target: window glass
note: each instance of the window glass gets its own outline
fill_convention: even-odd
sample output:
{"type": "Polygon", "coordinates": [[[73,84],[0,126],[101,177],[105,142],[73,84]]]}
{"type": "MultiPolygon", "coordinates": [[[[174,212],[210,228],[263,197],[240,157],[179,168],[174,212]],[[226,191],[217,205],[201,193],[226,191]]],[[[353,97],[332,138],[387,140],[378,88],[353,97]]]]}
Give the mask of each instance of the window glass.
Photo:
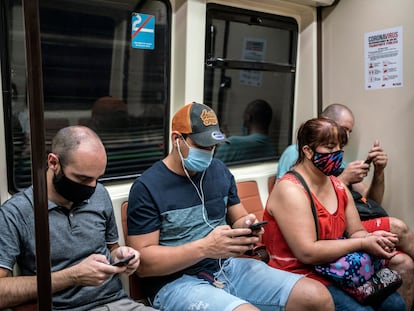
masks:
{"type": "MultiPolygon", "coordinates": [[[[169,112],[170,22],[171,11],[167,1],[155,0],[106,1],[52,0],[39,0],[43,79],[46,152],[50,151],[51,139],[60,128],[69,125],[85,125],[95,130],[102,139],[108,153],[108,165],[102,181],[126,178],[133,178],[165,155],[168,149],[167,130],[169,112]],[[132,25],[133,15],[137,18],[150,18],[146,25],[140,20],[137,25],[132,25]],[[142,40],[147,44],[144,49],[133,47],[133,42],[142,40]],[[151,36],[140,37],[144,33],[151,36]],[[145,25],[137,31],[141,24],[145,25]]],[[[31,184],[31,173],[28,108],[26,90],[25,36],[24,32],[21,0],[4,0],[3,7],[5,12],[5,21],[0,30],[5,49],[2,54],[2,66],[3,88],[11,91],[11,96],[4,95],[6,134],[14,149],[8,155],[9,184],[12,192],[31,184]]]]}
{"type": "Polygon", "coordinates": [[[221,159],[228,164],[246,163],[267,160],[275,160],[290,142],[291,138],[293,109],[298,29],[297,22],[291,18],[232,8],[214,4],[208,4],[206,35],[206,63],[204,92],[204,101],[217,112],[221,127],[232,143],[219,146],[216,150],[215,156],[221,159]]]}

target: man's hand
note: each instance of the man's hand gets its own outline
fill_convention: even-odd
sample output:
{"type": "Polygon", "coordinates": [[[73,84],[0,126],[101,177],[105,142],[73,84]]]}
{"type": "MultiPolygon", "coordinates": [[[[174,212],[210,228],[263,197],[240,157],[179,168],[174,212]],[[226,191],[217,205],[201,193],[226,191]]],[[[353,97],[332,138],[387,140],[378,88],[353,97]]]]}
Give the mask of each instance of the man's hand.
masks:
{"type": "Polygon", "coordinates": [[[362,182],[363,180],[367,175],[368,174],[370,165],[361,160],[357,160],[359,161],[354,161],[349,163],[338,177],[344,184],[348,186],[351,185],[362,182]]]}
{"type": "Polygon", "coordinates": [[[98,286],[100,285],[114,274],[124,272],[126,269],[126,267],[119,267],[111,266],[105,256],[101,254],[92,254],[82,261],[76,265],[68,269],[69,275],[72,279],[76,285],[87,286],[98,286]]]}
{"type": "Polygon", "coordinates": [[[126,270],[122,272],[128,275],[128,276],[134,273],[138,267],[140,262],[140,253],[136,250],[130,247],[126,246],[121,246],[113,250],[111,254],[112,262],[116,262],[121,260],[129,256],[134,255],[135,255],[135,257],[129,261],[128,265],[126,265],[126,270]]]}
{"type": "Polygon", "coordinates": [[[208,236],[204,238],[206,245],[204,246],[208,249],[206,251],[208,255],[207,257],[216,259],[237,256],[243,254],[247,251],[253,249],[254,245],[259,241],[259,238],[255,236],[251,237],[246,236],[251,233],[251,230],[247,228],[242,228],[232,229],[229,225],[216,227],[208,236]]]}
{"type": "Polygon", "coordinates": [[[379,173],[383,171],[385,168],[387,164],[388,159],[387,155],[384,151],[380,145],[380,144],[379,140],[375,140],[374,144],[370,151],[369,151],[367,159],[370,159],[374,165],[375,169],[375,172],[379,173]]]}

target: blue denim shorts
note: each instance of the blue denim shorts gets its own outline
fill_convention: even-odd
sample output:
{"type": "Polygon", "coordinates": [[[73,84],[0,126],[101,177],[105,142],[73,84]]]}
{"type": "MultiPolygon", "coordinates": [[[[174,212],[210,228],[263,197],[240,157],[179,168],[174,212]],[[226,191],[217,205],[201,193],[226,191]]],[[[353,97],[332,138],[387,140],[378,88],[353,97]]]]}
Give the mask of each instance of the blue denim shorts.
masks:
{"type": "Polygon", "coordinates": [[[327,288],[331,294],[334,301],[336,311],[375,311],[373,310],[382,311],[405,311],[407,308],[403,299],[400,295],[396,292],[387,297],[379,306],[366,306],[362,305],[342,290],[333,285],[329,285],[327,288]]]}
{"type": "Polygon", "coordinates": [[[249,303],[254,305],[263,311],[284,311],[290,292],[296,283],[303,275],[295,274],[275,269],[269,266],[263,262],[255,259],[239,258],[231,258],[222,261],[222,265],[220,270],[214,274],[215,278],[224,286],[217,287],[205,280],[196,276],[184,275],[178,279],[164,286],[157,294],[154,300],[153,307],[165,311],[201,310],[206,311],[230,311],[243,304],[249,303]]]}

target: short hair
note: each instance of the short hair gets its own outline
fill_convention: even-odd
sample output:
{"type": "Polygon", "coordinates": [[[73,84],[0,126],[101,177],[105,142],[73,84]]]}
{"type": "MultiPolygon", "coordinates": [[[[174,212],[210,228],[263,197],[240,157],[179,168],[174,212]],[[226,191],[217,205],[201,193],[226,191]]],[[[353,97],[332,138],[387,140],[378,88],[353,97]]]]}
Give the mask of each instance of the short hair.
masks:
{"type": "Polygon", "coordinates": [[[343,112],[346,111],[351,115],[354,120],[354,116],[351,110],[346,106],[342,104],[336,103],[335,103],[328,106],[321,112],[320,116],[326,118],[333,120],[337,122],[339,121],[343,112]]]}
{"type": "Polygon", "coordinates": [[[263,127],[267,129],[268,129],[272,119],[272,116],[273,112],[271,106],[265,100],[261,99],[257,99],[255,100],[254,100],[248,104],[245,110],[245,114],[249,115],[251,118],[250,120],[252,123],[259,124],[263,127]]]}
{"type": "Polygon", "coordinates": [[[303,151],[303,146],[308,145],[314,152],[318,146],[332,143],[339,144],[341,148],[347,144],[348,138],[347,134],[345,129],[337,124],[333,119],[323,118],[314,118],[307,121],[301,125],[298,131],[297,137],[299,157],[298,158],[296,164],[298,164],[304,161],[305,155],[303,151]]]}
{"type": "Polygon", "coordinates": [[[77,150],[82,143],[87,139],[89,143],[92,139],[101,142],[99,137],[94,131],[87,127],[83,126],[69,126],[59,130],[52,140],[51,152],[57,155],[61,164],[65,165],[69,163],[71,159],[71,153],[77,150]]]}
{"type": "Polygon", "coordinates": [[[105,96],[98,99],[94,104],[92,108],[91,114],[92,124],[92,128],[98,132],[110,132],[115,130],[118,131],[127,131],[129,124],[128,106],[121,100],[115,97],[109,96],[105,96]]]}

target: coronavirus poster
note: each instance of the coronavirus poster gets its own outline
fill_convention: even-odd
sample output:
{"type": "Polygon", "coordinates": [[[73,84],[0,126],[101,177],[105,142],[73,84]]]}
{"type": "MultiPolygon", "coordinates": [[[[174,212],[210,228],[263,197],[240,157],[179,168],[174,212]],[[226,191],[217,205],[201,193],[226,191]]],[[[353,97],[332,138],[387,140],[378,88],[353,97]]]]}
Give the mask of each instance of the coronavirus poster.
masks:
{"type": "Polygon", "coordinates": [[[397,27],[373,32],[365,33],[365,73],[366,89],[377,89],[401,87],[403,86],[403,74],[402,70],[403,66],[402,62],[403,34],[402,27],[397,27]]]}

